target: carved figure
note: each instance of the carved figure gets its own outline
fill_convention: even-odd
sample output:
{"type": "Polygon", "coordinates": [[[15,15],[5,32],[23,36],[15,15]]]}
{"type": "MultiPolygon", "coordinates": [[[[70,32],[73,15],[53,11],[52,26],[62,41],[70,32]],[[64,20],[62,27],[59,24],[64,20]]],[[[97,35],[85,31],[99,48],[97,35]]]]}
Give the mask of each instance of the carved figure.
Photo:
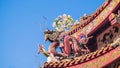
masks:
{"type": "MultiPolygon", "coordinates": [[[[72,36],[67,35],[67,36],[64,35],[65,33],[54,31],[52,31],[48,30],[44,32],[45,34],[45,40],[49,40],[51,43],[49,47],[48,52],[54,54],[55,56],[59,56],[63,57],[73,55],[71,54],[76,55],[81,55],[81,52],[85,52],[86,50],[81,47],[78,40],[74,37],[72,36]],[[62,53],[55,52],[57,51],[55,50],[59,47],[60,47],[62,52],[62,53]]],[[[87,50],[88,52],[88,49],[87,50]]]]}

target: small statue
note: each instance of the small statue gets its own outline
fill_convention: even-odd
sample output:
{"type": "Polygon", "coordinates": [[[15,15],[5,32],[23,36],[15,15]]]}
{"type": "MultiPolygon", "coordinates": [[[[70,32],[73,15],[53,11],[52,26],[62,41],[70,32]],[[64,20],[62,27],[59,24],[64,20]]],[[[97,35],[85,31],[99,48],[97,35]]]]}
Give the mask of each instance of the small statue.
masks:
{"type": "Polygon", "coordinates": [[[47,62],[54,62],[52,61],[56,62],[59,62],[59,60],[54,57],[54,55],[48,52],[44,49],[43,45],[39,45],[38,54],[41,52],[47,57],[47,62]]]}
{"type": "Polygon", "coordinates": [[[86,34],[80,33],[82,34],[78,35],[78,39],[81,47],[85,49],[86,53],[89,53],[90,51],[86,45],[87,44],[89,39],[94,37],[92,36],[88,37],[86,34]]]}
{"type": "Polygon", "coordinates": [[[51,56],[49,55],[51,54],[47,52],[43,47],[43,45],[39,45],[38,54],[41,52],[47,57],[51,56]]]}

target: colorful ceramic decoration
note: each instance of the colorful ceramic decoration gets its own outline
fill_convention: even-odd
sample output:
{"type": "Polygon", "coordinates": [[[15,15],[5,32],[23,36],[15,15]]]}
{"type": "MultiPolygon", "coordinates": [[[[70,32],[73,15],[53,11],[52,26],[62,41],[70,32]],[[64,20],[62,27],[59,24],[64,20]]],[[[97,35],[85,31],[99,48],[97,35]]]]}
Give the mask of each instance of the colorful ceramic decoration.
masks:
{"type": "Polygon", "coordinates": [[[70,30],[70,29],[74,22],[73,18],[69,15],[63,14],[64,15],[60,16],[54,20],[53,24],[53,28],[54,26],[57,31],[61,31],[70,30]]]}

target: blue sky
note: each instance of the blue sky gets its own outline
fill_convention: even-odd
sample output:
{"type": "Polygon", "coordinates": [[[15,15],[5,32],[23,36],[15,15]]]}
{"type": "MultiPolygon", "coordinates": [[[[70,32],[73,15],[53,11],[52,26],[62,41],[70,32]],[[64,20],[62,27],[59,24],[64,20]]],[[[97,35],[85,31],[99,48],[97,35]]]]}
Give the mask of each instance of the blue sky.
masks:
{"type": "Polygon", "coordinates": [[[46,61],[46,57],[42,54],[37,55],[38,46],[39,42],[40,44],[44,44],[45,49],[47,50],[48,45],[49,47],[49,42],[44,43],[44,41],[43,36],[44,38],[43,32],[46,28],[53,29],[52,24],[53,20],[60,15],[65,14],[63,13],[69,14],[76,20],[80,18],[84,13],[89,14],[93,13],[105,0],[0,0],[0,68],[39,68],[37,67],[41,65],[46,61]],[[47,24],[45,20],[45,19],[42,17],[45,16],[48,20],[47,24]],[[42,27],[40,27],[40,23],[41,25],[42,27]],[[42,30],[40,29],[42,28],[42,30]]]}

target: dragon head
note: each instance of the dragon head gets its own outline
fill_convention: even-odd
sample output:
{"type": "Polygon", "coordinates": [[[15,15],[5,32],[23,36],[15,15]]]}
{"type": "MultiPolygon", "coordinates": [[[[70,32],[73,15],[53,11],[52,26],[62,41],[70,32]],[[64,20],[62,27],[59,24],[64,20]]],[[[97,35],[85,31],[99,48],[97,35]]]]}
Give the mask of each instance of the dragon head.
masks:
{"type": "Polygon", "coordinates": [[[46,30],[44,33],[45,37],[44,35],[44,39],[45,41],[50,40],[48,41],[52,42],[56,41],[58,36],[59,36],[59,32],[47,29],[46,30]]]}

